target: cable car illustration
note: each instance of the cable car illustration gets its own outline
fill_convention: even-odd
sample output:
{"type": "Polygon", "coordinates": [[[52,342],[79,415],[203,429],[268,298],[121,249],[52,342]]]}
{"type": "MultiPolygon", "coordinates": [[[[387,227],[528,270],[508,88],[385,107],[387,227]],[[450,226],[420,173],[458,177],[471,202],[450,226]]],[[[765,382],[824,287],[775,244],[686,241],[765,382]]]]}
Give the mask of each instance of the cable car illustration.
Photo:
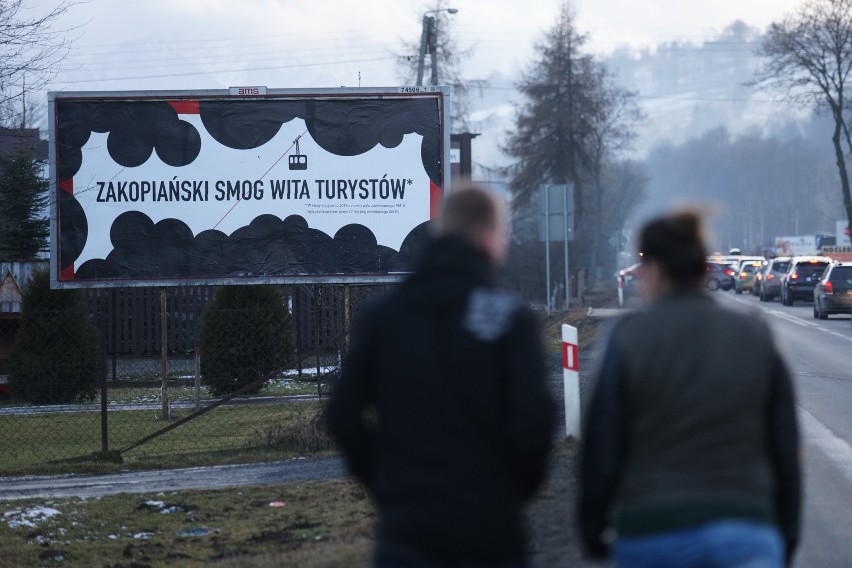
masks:
{"type": "Polygon", "coordinates": [[[307,156],[300,153],[299,142],[301,135],[294,140],[295,148],[295,154],[288,157],[289,163],[289,170],[307,170],[307,156]]]}

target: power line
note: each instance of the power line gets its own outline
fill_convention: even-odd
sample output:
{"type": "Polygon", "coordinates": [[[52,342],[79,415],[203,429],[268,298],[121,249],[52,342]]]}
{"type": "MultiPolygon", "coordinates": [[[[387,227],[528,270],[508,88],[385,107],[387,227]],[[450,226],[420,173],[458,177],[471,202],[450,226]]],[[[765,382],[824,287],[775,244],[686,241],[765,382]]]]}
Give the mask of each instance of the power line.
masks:
{"type": "Polygon", "coordinates": [[[61,81],[61,83],[68,84],[94,83],[99,82],[132,80],[207,75],[239,72],[258,71],[322,66],[369,62],[392,59],[396,59],[395,55],[394,57],[384,57],[325,62],[291,64],[257,67],[225,69],[206,71],[189,72],[136,76],[114,77],[91,79],[71,80],[61,81]]]}

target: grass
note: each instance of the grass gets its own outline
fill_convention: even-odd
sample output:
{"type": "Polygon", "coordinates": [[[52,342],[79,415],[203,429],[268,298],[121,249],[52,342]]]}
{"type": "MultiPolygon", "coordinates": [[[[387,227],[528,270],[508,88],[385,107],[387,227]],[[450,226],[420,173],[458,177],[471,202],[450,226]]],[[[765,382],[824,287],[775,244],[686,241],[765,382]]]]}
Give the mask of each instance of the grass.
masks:
{"type": "MultiPolygon", "coordinates": [[[[74,459],[101,451],[100,414],[96,412],[0,416],[0,475],[106,472],[131,469],[153,469],[275,460],[330,451],[331,444],[317,425],[321,402],[297,402],[285,404],[264,404],[220,407],[163,435],[148,443],[123,454],[123,463],[116,464],[74,459]]],[[[112,411],[108,414],[109,448],[117,451],[170,423],[159,418],[159,410],[112,411]]],[[[178,419],[190,412],[186,410],[173,413],[173,419],[178,419]]]]}
{"type": "Polygon", "coordinates": [[[342,480],[262,487],[138,495],[125,494],[88,500],[34,500],[0,503],[0,566],[11,568],[29,566],[177,566],[260,567],[297,566],[307,568],[340,566],[353,567],[368,565],[371,552],[374,511],[364,492],[354,483],[342,480]]]}
{"type": "MultiPolygon", "coordinates": [[[[161,386],[159,379],[151,379],[133,378],[107,382],[107,396],[109,404],[146,404],[159,403],[161,386]]],[[[272,397],[302,395],[316,395],[318,391],[317,381],[312,377],[307,374],[300,379],[293,376],[268,381],[259,392],[251,397],[272,397]]],[[[169,379],[168,383],[169,387],[169,399],[173,402],[192,402],[196,399],[192,379],[169,379]]],[[[26,402],[14,399],[0,399],[0,407],[30,406],[26,402]]],[[[210,393],[206,385],[202,385],[199,390],[199,399],[204,402],[218,399],[210,393]]],[[[329,382],[323,378],[319,383],[323,393],[329,393],[329,382]]],[[[93,407],[99,410],[99,394],[92,403],[93,407]]]]}
{"type": "Polygon", "coordinates": [[[589,306],[600,308],[608,308],[617,306],[616,290],[603,285],[586,293],[585,306],[572,308],[565,312],[555,312],[544,318],[542,326],[543,330],[545,347],[548,353],[561,353],[562,347],[561,325],[567,324],[577,328],[579,348],[582,350],[591,346],[599,338],[603,328],[603,323],[601,319],[587,317],[589,306]]]}
{"type": "MultiPolygon", "coordinates": [[[[141,567],[166,565],[180,567],[211,566],[220,568],[297,566],[301,568],[369,566],[373,543],[374,508],[362,489],[349,481],[316,482],[233,489],[173,492],[142,495],[123,494],[95,499],[33,499],[0,503],[0,566],[78,566],[141,567]]],[[[48,446],[55,455],[73,456],[99,450],[99,414],[87,413],[0,417],[0,474],[96,472],[268,461],[332,450],[319,418],[319,402],[220,408],[146,446],[126,453],[123,465],[89,462],[45,465],[33,449],[48,446]]],[[[117,448],[167,424],[153,411],[110,412],[110,447],[117,448]]],[[[601,331],[600,321],[586,318],[586,307],[552,315],[544,321],[546,343],[553,352],[561,351],[561,324],[578,326],[581,348],[589,345],[601,331]]]]}

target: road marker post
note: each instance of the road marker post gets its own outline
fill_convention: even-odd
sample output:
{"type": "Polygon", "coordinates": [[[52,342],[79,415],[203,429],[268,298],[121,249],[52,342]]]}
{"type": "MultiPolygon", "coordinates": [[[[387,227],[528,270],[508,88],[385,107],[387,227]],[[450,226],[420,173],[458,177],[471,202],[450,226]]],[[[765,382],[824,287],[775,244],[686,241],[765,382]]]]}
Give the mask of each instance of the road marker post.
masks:
{"type": "Polygon", "coordinates": [[[563,370],[564,401],[565,411],[566,437],[572,438],[576,440],[580,440],[580,407],[579,384],[579,359],[578,336],[577,328],[563,323],[561,328],[562,338],[563,370]]]}

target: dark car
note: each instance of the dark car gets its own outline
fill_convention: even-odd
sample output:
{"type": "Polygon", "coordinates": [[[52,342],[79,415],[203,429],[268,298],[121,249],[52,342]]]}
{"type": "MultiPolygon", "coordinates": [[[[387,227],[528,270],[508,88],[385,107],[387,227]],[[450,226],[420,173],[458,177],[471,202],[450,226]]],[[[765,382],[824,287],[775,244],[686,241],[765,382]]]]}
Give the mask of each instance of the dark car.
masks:
{"type": "Polygon", "coordinates": [[[822,277],[814,289],[814,318],[825,319],[832,314],[849,314],[852,309],[852,262],[842,263],[831,263],[826,269],[822,277]]]}
{"type": "Polygon", "coordinates": [[[707,267],[706,286],[709,290],[714,291],[721,289],[726,291],[731,289],[734,285],[735,268],[732,263],[722,262],[708,262],[707,267]]]}
{"type": "Polygon", "coordinates": [[[788,271],[781,281],[781,301],[783,305],[792,306],[796,299],[812,300],[815,287],[825,270],[832,261],[826,257],[810,256],[808,257],[792,257],[788,271]]]}
{"type": "Polygon", "coordinates": [[[760,300],[766,302],[772,301],[776,296],[780,295],[780,284],[783,277],[788,272],[791,257],[779,257],[769,260],[762,272],[759,294],[760,300]]]}

